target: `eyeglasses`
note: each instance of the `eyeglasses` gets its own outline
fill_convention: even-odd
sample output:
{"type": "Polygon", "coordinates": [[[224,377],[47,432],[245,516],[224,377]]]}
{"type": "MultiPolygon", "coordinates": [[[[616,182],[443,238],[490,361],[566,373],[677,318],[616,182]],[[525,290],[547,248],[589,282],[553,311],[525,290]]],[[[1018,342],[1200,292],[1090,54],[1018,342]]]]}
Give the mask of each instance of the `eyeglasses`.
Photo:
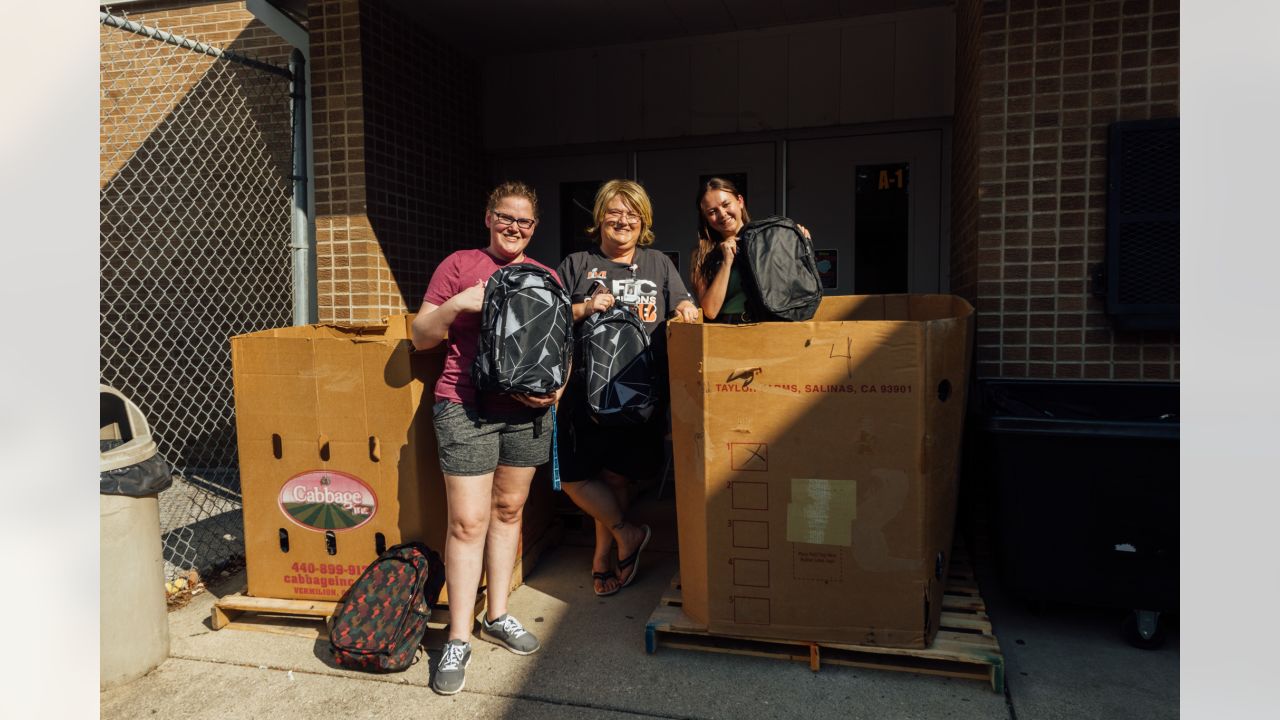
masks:
{"type": "Polygon", "coordinates": [[[605,213],[606,220],[610,222],[625,222],[629,224],[633,224],[639,222],[642,217],[638,214],[630,211],[610,210],[605,213]]]}
{"type": "Polygon", "coordinates": [[[537,221],[530,218],[518,218],[502,213],[495,211],[491,211],[498,225],[503,227],[508,226],[514,223],[522,230],[528,230],[533,228],[537,221]]]}

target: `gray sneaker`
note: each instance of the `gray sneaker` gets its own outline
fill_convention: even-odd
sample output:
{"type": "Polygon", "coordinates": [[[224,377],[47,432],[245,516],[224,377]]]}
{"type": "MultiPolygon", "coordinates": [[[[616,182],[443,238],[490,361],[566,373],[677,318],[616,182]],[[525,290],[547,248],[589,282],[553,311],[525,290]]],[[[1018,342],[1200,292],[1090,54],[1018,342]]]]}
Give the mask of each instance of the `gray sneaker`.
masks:
{"type": "Polygon", "coordinates": [[[503,645],[512,652],[519,655],[528,655],[537,651],[540,647],[540,643],[536,637],[523,628],[520,622],[507,613],[490,623],[485,617],[481,616],[481,638],[493,643],[503,645]]]}
{"type": "Polygon", "coordinates": [[[471,659],[471,648],[469,642],[458,640],[449,640],[442,648],[441,655],[432,684],[433,690],[442,695],[451,695],[460,692],[465,684],[465,671],[471,659]]]}

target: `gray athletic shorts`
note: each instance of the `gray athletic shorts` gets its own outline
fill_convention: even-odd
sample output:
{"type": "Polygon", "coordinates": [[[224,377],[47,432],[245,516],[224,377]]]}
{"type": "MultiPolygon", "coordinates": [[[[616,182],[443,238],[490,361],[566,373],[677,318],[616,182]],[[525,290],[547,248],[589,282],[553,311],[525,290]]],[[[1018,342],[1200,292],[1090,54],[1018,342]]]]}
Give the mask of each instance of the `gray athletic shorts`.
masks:
{"type": "Polygon", "coordinates": [[[445,400],[433,404],[433,417],[438,445],[441,470],[446,474],[458,476],[483,475],[494,472],[499,464],[514,467],[535,467],[550,461],[552,430],[549,414],[545,410],[491,415],[481,418],[475,408],[458,403],[445,400]]]}

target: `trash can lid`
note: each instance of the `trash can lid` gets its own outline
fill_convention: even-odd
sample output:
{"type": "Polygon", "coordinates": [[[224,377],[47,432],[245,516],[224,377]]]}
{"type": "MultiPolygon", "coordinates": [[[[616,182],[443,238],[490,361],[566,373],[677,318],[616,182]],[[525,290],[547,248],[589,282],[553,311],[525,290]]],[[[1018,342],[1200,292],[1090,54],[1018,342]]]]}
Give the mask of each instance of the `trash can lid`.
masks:
{"type": "Polygon", "coordinates": [[[100,473],[144,462],[156,454],[157,447],[145,417],[139,408],[119,391],[104,384],[100,384],[100,441],[118,440],[123,443],[105,450],[100,449],[100,473]]]}

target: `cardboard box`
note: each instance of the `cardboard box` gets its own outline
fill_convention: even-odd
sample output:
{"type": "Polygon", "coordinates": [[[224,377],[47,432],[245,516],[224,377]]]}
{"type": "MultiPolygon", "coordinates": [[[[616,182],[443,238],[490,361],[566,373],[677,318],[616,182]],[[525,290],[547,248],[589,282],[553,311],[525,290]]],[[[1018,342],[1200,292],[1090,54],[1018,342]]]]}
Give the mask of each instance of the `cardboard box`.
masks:
{"type": "MultiPolygon", "coordinates": [[[[443,366],[444,348],[413,353],[409,330],[413,315],[399,315],[381,325],[350,327],[319,325],[275,329],[233,337],[231,341],[249,595],[272,598],[337,600],[382,548],[417,539],[443,554],[447,525],[447,505],[431,414],[434,384],[443,366]]],[[[550,483],[535,482],[524,516],[523,545],[528,548],[549,527],[553,518],[550,483]]]]}
{"type": "Polygon", "coordinates": [[[732,326],[669,322],[668,329],[680,560],[684,613],[714,634],[925,648],[937,631],[956,511],[957,473],[972,332],[972,307],[961,298],[943,294],[825,297],[813,321],[732,326]]]}

